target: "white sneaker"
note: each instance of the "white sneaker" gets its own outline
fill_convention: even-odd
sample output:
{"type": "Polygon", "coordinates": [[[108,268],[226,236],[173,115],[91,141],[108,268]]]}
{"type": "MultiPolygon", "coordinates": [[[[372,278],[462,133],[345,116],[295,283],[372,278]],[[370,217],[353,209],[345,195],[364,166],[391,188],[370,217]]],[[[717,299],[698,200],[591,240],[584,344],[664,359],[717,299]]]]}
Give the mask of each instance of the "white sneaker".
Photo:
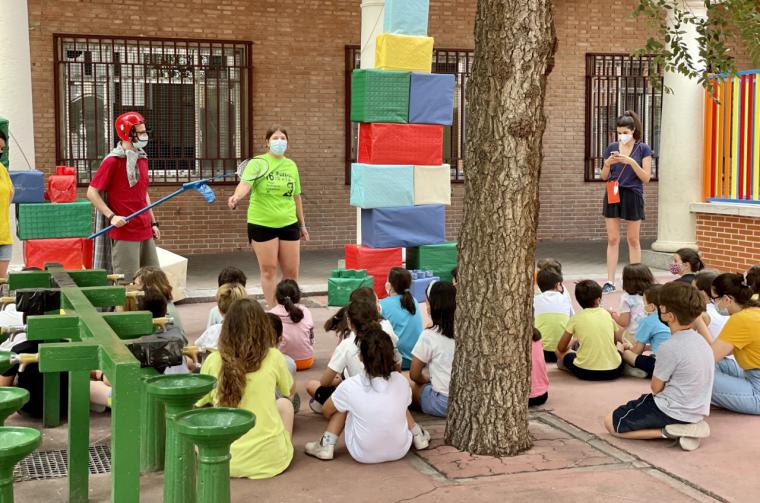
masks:
{"type": "Polygon", "coordinates": [[[315,413],[320,414],[322,414],[323,405],[313,398],[311,398],[309,402],[309,406],[311,410],[315,413]]]}
{"type": "Polygon", "coordinates": [[[416,450],[422,450],[427,449],[429,445],[430,435],[428,431],[424,429],[420,426],[421,433],[416,435],[413,434],[413,444],[416,450]]]}
{"type": "Polygon", "coordinates": [[[677,438],[686,437],[698,439],[709,437],[710,433],[709,425],[704,421],[700,421],[696,423],[676,424],[669,424],[664,427],[665,434],[670,438],[677,438]]]}
{"type": "Polygon", "coordinates": [[[318,441],[314,442],[310,442],[305,445],[305,452],[306,454],[317,458],[321,460],[332,460],[334,457],[334,452],[335,444],[323,444],[322,439],[318,441]]]}
{"type": "Polygon", "coordinates": [[[626,363],[623,367],[622,373],[623,375],[638,378],[647,378],[647,373],[643,370],[632,366],[626,363]]]}
{"type": "Polygon", "coordinates": [[[700,446],[700,438],[690,437],[680,437],[678,440],[680,447],[685,451],[692,451],[696,449],[700,446]]]}

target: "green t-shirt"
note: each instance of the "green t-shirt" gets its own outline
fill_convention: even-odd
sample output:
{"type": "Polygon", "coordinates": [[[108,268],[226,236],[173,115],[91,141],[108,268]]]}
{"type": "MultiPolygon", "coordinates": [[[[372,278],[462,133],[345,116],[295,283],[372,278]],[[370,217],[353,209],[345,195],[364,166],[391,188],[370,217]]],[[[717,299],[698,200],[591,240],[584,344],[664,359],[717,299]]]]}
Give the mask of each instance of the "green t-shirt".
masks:
{"type": "MultiPolygon", "coordinates": [[[[268,153],[258,157],[265,158],[270,165],[270,171],[265,177],[249,183],[252,185],[251,196],[247,216],[247,221],[252,224],[274,228],[281,228],[297,223],[296,207],[294,197],[301,194],[300,178],[296,164],[291,160],[285,157],[277,159],[268,153]]],[[[245,169],[242,177],[243,181],[251,177],[249,171],[254,169],[252,165],[245,169]]]]}

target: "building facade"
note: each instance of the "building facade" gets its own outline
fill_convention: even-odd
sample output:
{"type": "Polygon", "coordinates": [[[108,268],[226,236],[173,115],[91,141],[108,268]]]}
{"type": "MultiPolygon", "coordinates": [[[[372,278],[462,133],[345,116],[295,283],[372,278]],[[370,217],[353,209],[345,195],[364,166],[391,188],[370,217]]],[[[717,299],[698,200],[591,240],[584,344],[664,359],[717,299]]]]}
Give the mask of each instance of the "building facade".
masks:
{"type": "MultiPolygon", "coordinates": [[[[202,176],[233,172],[239,159],[263,151],[265,130],[274,123],[286,127],[290,135],[289,154],[299,165],[308,227],[312,237],[309,248],[334,248],[355,240],[356,211],[348,205],[349,190],[346,167],[351,158],[352,128],[347,118],[347,78],[356,61],[360,36],[360,2],[356,0],[321,0],[315,3],[296,0],[169,0],[152,4],[131,0],[114,4],[105,0],[65,1],[28,0],[36,166],[50,173],[56,164],[77,165],[83,191],[99,160],[113,145],[112,117],[129,108],[143,111],[153,129],[151,159],[153,200],[175,189],[179,183],[202,176]]],[[[646,41],[645,23],[628,18],[632,4],[610,0],[557,0],[555,7],[558,47],[547,91],[539,238],[547,240],[593,240],[606,238],[601,210],[604,186],[594,180],[600,150],[614,137],[614,116],[628,107],[644,114],[647,138],[657,152],[661,95],[647,83],[649,64],[626,56],[646,41]]],[[[244,207],[233,212],[224,203],[234,187],[230,184],[215,186],[219,202],[208,207],[192,194],[176,198],[158,209],[163,247],[182,254],[223,252],[247,248],[244,207]]],[[[430,28],[439,58],[434,71],[458,73],[459,93],[466,86],[467,60],[472,58],[475,0],[430,0],[430,28]]],[[[463,150],[466,103],[460,96],[457,124],[447,132],[446,150],[454,178],[468,176],[463,150]]],[[[447,212],[447,235],[453,240],[462,222],[463,183],[453,183],[452,205],[447,212]]],[[[646,186],[647,219],[642,228],[642,239],[654,239],[657,227],[657,181],[646,186]]]]}

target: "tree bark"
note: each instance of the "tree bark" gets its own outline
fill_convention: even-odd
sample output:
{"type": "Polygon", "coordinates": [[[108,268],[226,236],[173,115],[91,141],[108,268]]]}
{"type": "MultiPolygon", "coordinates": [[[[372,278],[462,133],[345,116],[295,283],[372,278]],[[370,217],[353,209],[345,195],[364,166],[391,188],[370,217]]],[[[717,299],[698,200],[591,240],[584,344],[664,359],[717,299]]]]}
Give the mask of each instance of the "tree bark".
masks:
{"type": "Polygon", "coordinates": [[[528,398],[530,390],[533,278],[537,223],[539,206],[538,193],[545,119],[543,109],[547,76],[551,70],[556,43],[551,0],[478,0],[475,26],[475,56],[467,92],[468,105],[464,213],[464,224],[459,236],[459,284],[456,329],[457,348],[453,368],[445,439],[448,444],[471,453],[499,456],[514,455],[532,446],[528,430],[528,398]]]}

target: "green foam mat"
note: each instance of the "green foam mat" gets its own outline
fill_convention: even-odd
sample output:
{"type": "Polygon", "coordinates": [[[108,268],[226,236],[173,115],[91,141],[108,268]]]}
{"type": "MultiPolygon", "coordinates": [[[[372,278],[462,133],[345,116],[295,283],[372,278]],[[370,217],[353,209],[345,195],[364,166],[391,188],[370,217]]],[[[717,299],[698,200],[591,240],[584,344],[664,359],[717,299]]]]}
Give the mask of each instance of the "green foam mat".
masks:
{"type": "Polygon", "coordinates": [[[415,269],[430,270],[443,281],[452,281],[451,270],[457,266],[457,242],[447,242],[442,244],[428,245],[412,248],[407,248],[406,253],[406,265],[408,269],[415,269]]]}
{"type": "Polygon", "coordinates": [[[54,238],[81,237],[88,237],[92,231],[92,204],[87,200],[78,200],[71,203],[38,203],[18,204],[16,209],[17,215],[17,237],[22,240],[54,238]]]}
{"type": "Polygon", "coordinates": [[[351,107],[351,121],[358,122],[407,123],[409,112],[410,72],[390,71],[367,69],[365,70],[354,70],[352,74],[351,107]]]}
{"type": "Polygon", "coordinates": [[[336,269],[331,272],[331,276],[328,280],[328,306],[344,306],[348,304],[351,293],[358,288],[365,287],[373,288],[373,276],[368,275],[366,270],[354,270],[336,269]]]}

